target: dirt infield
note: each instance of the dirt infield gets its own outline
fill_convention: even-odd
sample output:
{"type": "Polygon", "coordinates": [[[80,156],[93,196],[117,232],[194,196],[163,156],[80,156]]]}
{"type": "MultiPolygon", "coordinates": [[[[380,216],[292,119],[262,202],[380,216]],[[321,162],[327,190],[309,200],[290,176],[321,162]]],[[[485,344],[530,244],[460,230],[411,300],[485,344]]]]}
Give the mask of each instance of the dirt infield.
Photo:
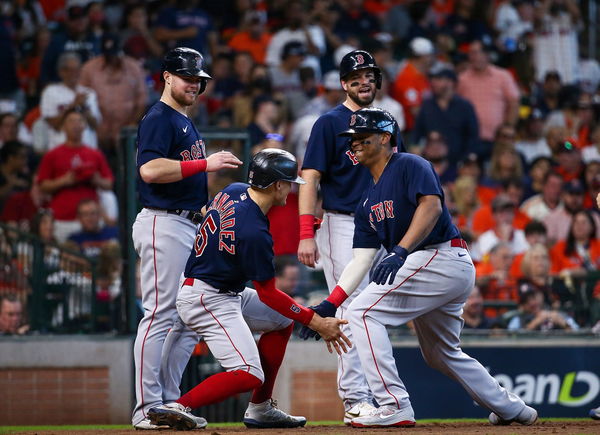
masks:
{"type": "MultiPolygon", "coordinates": [[[[413,428],[377,429],[357,429],[341,426],[312,426],[296,429],[274,429],[252,430],[244,428],[218,427],[218,424],[211,425],[203,431],[192,432],[207,435],[225,435],[234,434],[257,435],[303,435],[322,434],[331,435],[400,433],[408,435],[442,434],[447,435],[473,435],[522,434],[533,435],[537,434],[586,435],[600,435],[600,423],[592,420],[570,421],[563,422],[559,421],[542,421],[532,426],[526,427],[517,425],[505,426],[492,426],[483,422],[433,423],[422,423],[413,428]]],[[[21,435],[31,435],[35,434],[44,435],[88,435],[97,434],[110,435],[154,433],[131,430],[118,430],[106,429],[100,430],[57,431],[52,430],[19,432],[14,433],[21,435]]],[[[160,435],[167,435],[176,434],[181,435],[185,432],[161,430],[160,435]]]]}

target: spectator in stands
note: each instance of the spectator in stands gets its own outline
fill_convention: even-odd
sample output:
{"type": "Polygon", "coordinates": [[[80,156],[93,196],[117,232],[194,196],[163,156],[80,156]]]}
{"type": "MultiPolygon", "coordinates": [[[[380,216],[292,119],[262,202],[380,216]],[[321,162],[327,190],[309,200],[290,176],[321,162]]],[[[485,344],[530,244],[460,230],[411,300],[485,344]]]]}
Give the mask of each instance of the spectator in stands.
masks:
{"type": "Polygon", "coordinates": [[[477,40],[483,40],[491,42],[490,28],[489,30],[485,23],[485,10],[486,4],[473,0],[455,0],[453,11],[447,18],[445,22],[446,31],[450,33],[457,47],[462,50],[471,42],[477,40]]]}
{"type": "MultiPolygon", "coordinates": [[[[543,223],[538,221],[532,220],[524,227],[525,238],[530,248],[528,250],[535,245],[540,244],[547,247],[548,245],[547,229],[543,223]]],[[[523,252],[514,256],[510,271],[511,276],[516,279],[523,277],[523,272],[521,266],[524,256],[528,251],[523,252]]]]}
{"type": "MultiPolygon", "coordinates": [[[[551,245],[558,241],[566,239],[574,216],[579,211],[583,210],[585,189],[583,183],[578,179],[574,179],[564,184],[561,199],[561,205],[553,210],[545,217],[544,222],[548,231],[548,237],[551,245]]],[[[595,214],[593,216],[596,224],[596,228],[600,230],[600,216],[595,214]]],[[[600,233],[595,236],[600,239],[600,233]]]]}
{"type": "Polygon", "coordinates": [[[97,95],[94,90],[79,84],[81,68],[81,61],[78,53],[64,52],[58,60],[57,67],[61,82],[49,85],[44,90],[41,95],[40,108],[41,117],[49,125],[48,142],[44,144],[34,144],[36,151],[42,153],[55,147],[65,142],[65,132],[61,129],[65,115],[72,110],[77,110],[83,115],[86,121],[86,128],[81,139],[88,147],[97,148],[97,141],[96,128],[102,118],[98,103],[97,95]]]}
{"type": "Polygon", "coordinates": [[[541,193],[533,196],[526,200],[520,207],[521,211],[528,215],[533,220],[543,221],[550,212],[555,209],[561,204],[560,199],[563,183],[563,177],[554,171],[549,171],[545,177],[541,193]]]}
{"type": "Polygon", "coordinates": [[[472,236],[473,213],[478,208],[479,204],[477,193],[477,182],[472,176],[466,175],[457,178],[451,188],[451,194],[455,209],[458,214],[456,220],[456,224],[464,238],[465,234],[472,236]]]}
{"type": "Polygon", "coordinates": [[[581,210],[573,215],[571,226],[566,239],[558,242],[554,245],[551,251],[552,257],[552,272],[561,275],[569,287],[571,278],[584,278],[590,271],[594,271],[600,269],[600,241],[596,236],[597,232],[596,223],[590,211],[586,210],[581,210]]]}
{"type": "Polygon", "coordinates": [[[391,91],[391,96],[402,104],[404,111],[407,131],[412,131],[415,125],[415,120],[426,94],[430,90],[430,86],[427,76],[428,72],[432,66],[434,61],[434,46],[430,40],[422,37],[417,37],[411,41],[409,45],[410,51],[410,56],[395,78],[393,87],[391,91]]]}
{"type": "Polygon", "coordinates": [[[323,80],[323,86],[324,92],[310,100],[301,111],[301,116],[320,116],[342,102],[345,95],[340,83],[339,70],[333,70],[326,73],[323,80]]]}
{"type": "Polygon", "coordinates": [[[254,99],[252,110],[254,114],[253,121],[247,127],[250,137],[251,145],[254,146],[263,140],[267,134],[275,133],[283,136],[284,130],[284,126],[281,122],[282,116],[276,101],[268,95],[260,95],[254,99]]]}
{"type": "Polygon", "coordinates": [[[98,103],[102,118],[97,127],[98,142],[102,150],[108,155],[114,155],[122,127],[135,126],[145,111],[148,95],[145,80],[145,74],[137,61],[123,53],[119,39],[115,34],[105,33],[102,38],[101,45],[102,54],[86,62],[81,69],[80,85],[94,90],[98,98],[98,103]]]}
{"type": "Polygon", "coordinates": [[[584,208],[589,209],[594,209],[595,203],[595,199],[600,193],[600,160],[596,160],[588,163],[585,168],[584,173],[584,183],[586,187],[586,194],[584,198],[584,208]]]}
{"type": "Polygon", "coordinates": [[[594,127],[591,136],[592,144],[587,146],[582,149],[582,158],[585,164],[595,161],[600,161],[600,123],[594,127]]]}
{"type": "Polygon", "coordinates": [[[113,243],[118,243],[118,235],[117,228],[104,225],[101,220],[101,208],[99,202],[93,199],[82,199],[77,206],[77,217],[81,227],[81,231],[71,234],[68,239],[75,247],[90,259],[98,259],[102,248],[108,244],[113,243]]]}
{"type": "Polygon", "coordinates": [[[497,129],[503,123],[515,125],[518,118],[519,97],[520,93],[514,79],[509,72],[490,63],[487,48],[483,42],[477,40],[469,43],[469,68],[459,75],[458,94],[470,101],[474,105],[479,123],[479,131],[481,143],[477,153],[480,158],[486,159],[491,155],[494,136],[497,129]]]}
{"type": "Polygon", "coordinates": [[[541,82],[548,71],[557,71],[566,84],[574,83],[579,79],[577,68],[579,60],[578,32],[581,28],[581,14],[575,0],[544,0],[537,6],[534,46],[533,61],[536,66],[537,80],[541,82]]]}
{"type": "Polygon", "coordinates": [[[29,189],[30,185],[29,169],[27,165],[27,152],[24,145],[17,141],[11,141],[4,144],[0,150],[0,211],[2,211],[5,201],[13,194],[20,191],[24,191],[29,189]]]}
{"type": "Polygon", "coordinates": [[[533,290],[541,292],[544,297],[544,304],[554,309],[571,310],[574,297],[562,280],[550,274],[551,263],[548,248],[542,244],[534,244],[525,252],[520,266],[522,271],[523,276],[518,282],[518,288],[520,294],[533,290]]]}
{"type": "Polygon", "coordinates": [[[530,290],[520,294],[519,299],[519,306],[518,313],[509,322],[507,328],[510,330],[519,330],[519,329],[544,331],[555,330],[576,330],[580,328],[575,321],[569,316],[561,312],[544,308],[544,296],[541,291],[535,290],[530,290]]]}
{"type": "Polygon", "coordinates": [[[560,74],[554,70],[545,73],[543,81],[537,95],[534,95],[534,108],[539,109],[544,119],[552,112],[560,109],[560,95],[562,87],[560,74]]]}
{"type": "Polygon", "coordinates": [[[146,9],[146,5],[141,2],[127,4],[124,13],[124,28],[119,35],[123,45],[123,50],[125,54],[143,63],[147,62],[154,65],[155,67],[159,67],[157,59],[162,58],[163,52],[163,47],[155,38],[148,25],[148,15],[146,9]]]}
{"type": "Polygon", "coordinates": [[[275,257],[274,261],[275,273],[275,284],[277,288],[295,299],[299,302],[302,298],[298,296],[297,292],[300,279],[300,268],[299,263],[296,257],[292,255],[280,255],[275,257]]]}
{"type": "Polygon", "coordinates": [[[555,169],[556,172],[561,175],[565,182],[580,178],[583,170],[583,163],[581,159],[581,154],[576,144],[573,140],[568,140],[561,144],[555,152],[555,159],[559,165],[555,169]]]}
{"type": "Polygon", "coordinates": [[[494,324],[493,320],[484,313],[484,308],[483,306],[484,300],[478,287],[474,286],[473,290],[467,299],[463,308],[463,313],[461,317],[464,321],[464,328],[469,329],[491,329],[494,324]]]}
{"type": "Polygon", "coordinates": [[[60,61],[61,55],[67,52],[74,52],[79,55],[80,62],[84,62],[99,54],[100,54],[100,41],[90,32],[88,16],[83,6],[77,5],[72,5],[67,10],[67,15],[64,29],[60,28],[52,35],[50,42],[44,54],[41,69],[41,80],[43,84],[64,80],[60,75],[60,68],[56,66],[60,61]]]}
{"type": "Polygon", "coordinates": [[[15,295],[9,294],[0,295],[0,335],[21,335],[26,334],[29,330],[29,325],[23,325],[23,306],[20,300],[15,295]]]}
{"type": "Polygon", "coordinates": [[[284,27],[274,33],[268,45],[266,57],[266,64],[270,67],[277,66],[282,61],[283,49],[288,42],[295,41],[302,43],[306,51],[306,56],[303,65],[309,66],[313,68],[318,78],[321,76],[319,59],[326,52],[326,45],[325,36],[322,28],[316,25],[309,23],[309,14],[302,1],[295,0],[285,3],[285,23],[284,27]]]}
{"type": "Polygon", "coordinates": [[[301,41],[290,41],[283,46],[281,53],[281,62],[277,65],[270,67],[269,72],[270,80],[274,91],[278,91],[284,94],[292,111],[292,114],[298,114],[302,106],[298,107],[295,103],[299,100],[299,95],[303,93],[303,86],[301,78],[301,66],[307,51],[301,41]]]}
{"type": "Polygon", "coordinates": [[[265,64],[268,45],[271,39],[271,35],[266,27],[266,18],[265,14],[258,11],[252,11],[246,14],[244,21],[244,26],[238,32],[234,34],[228,42],[228,46],[236,52],[246,52],[250,53],[255,62],[261,64],[265,64]]]}
{"type": "Polygon", "coordinates": [[[515,215],[515,206],[512,200],[506,194],[500,194],[493,200],[491,205],[493,218],[495,224],[493,228],[483,233],[472,247],[471,254],[472,258],[476,261],[482,261],[494,246],[501,242],[507,243],[510,247],[513,255],[524,252],[528,247],[523,230],[513,228],[513,222],[515,215]]]}
{"type": "Polygon", "coordinates": [[[55,236],[60,243],[64,242],[69,235],[81,229],[80,224],[76,219],[77,213],[77,205],[83,198],[98,199],[97,189],[106,190],[112,189],[113,183],[113,175],[102,153],[88,146],[81,141],[86,126],[84,114],[74,109],[70,109],[63,117],[63,130],[66,136],[66,142],[44,155],[40,164],[37,179],[43,192],[53,195],[50,204],[56,219],[55,236]]]}
{"type": "Polygon", "coordinates": [[[253,103],[257,97],[265,95],[273,95],[272,88],[269,76],[268,69],[265,65],[255,64],[251,69],[249,82],[242,92],[234,95],[232,103],[233,119],[233,125],[244,129],[251,123],[254,116],[253,103]]]}
{"type": "Polygon", "coordinates": [[[433,68],[429,73],[432,95],[425,98],[417,116],[412,136],[412,143],[419,143],[431,130],[438,130],[444,137],[448,145],[450,162],[454,165],[463,159],[469,152],[476,152],[479,139],[479,126],[473,105],[469,102],[455,93],[457,81],[456,73],[446,65],[437,68],[433,68]]]}
{"type": "MultiPolygon", "coordinates": [[[[507,196],[515,208],[512,226],[517,229],[523,230],[531,219],[518,208],[523,197],[524,190],[522,182],[518,179],[509,179],[502,183],[502,187],[498,194],[507,196]]],[[[478,236],[489,230],[493,229],[496,224],[491,204],[483,204],[480,208],[475,211],[472,217],[472,230],[475,235],[478,236]]]]}
{"type": "Polygon", "coordinates": [[[442,184],[445,185],[453,183],[457,177],[457,173],[455,167],[451,165],[449,157],[449,151],[447,143],[444,136],[438,131],[432,130],[427,133],[422,155],[426,159],[430,161],[442,184]]]}
{"type": "Polygon", "coordinates": [[[176,0],[160,11],[156,21],[154,35],[157,41],[170,48],[178,46],[190,47],[202,53],[208,59],[217,55],[218,35],[214,27],[213,18],[205,11],[199,7],[199,0],[176,0]]]}
{"type": "Polygon", "coordinates": [[[528,166],[530,164],[539,157],[551,157],[552,153],[544,137],[544,119],[541,110],[534,108],[529,108],[530,112],[523,122],[523,127],[520,131],[519,139],[516,141],[515,148],[521,155],[528,166]]]}
{"type": "Polygon", "coordinates": [[[527,177],[525,179],[526,181],[524,197],[525,200],[539,193],[543,190],[544,181],[546,176],[551,169],[553,163],[551,158],[542,156],[533,160],[529,166],[527,177]]]}
{"type": "MultiPolygon", "coordinates": [[[[405,131],[406,125],[404,110],[401,104],[390,96],[390,76],[385,69],[381,69],[382,79],[381,87],[378,91],[372,105],[375,107],[381,108],[389,112],[397,122],[399,131],[405,131]]],[[[378,65],[383,65],[377,61],[376,61],[378,65]]]]}
{"type": "Polygon", "coordinates": [[[515,150],[514,145],[509,145],[501,141],[506,140],[501,137],[515,137],[515,130],[510,126],[504,126],[498,130],[498,139],[493,150],[489,167],[487,172],[487,176],[482,180],[481,184],[493,191],[497,192],[501,189],[502,184],[510,180],[515,180],[522,181],[524,173],[521,159],[517,151],[515,150]]]}
{"type": "MultiPolygon", "coordinates": [[[[512,250],[509,244],[505,242],[500,242],[490,250],[488,260],[478,264],[476,268],[476,284],[480,289],[485,301],[497,301],[504,302],[508,305],[518,302],[517,291],[517,282],[510,274],[510,269],[513,258],[512,250]]],[[[490,307],[485,309],[486,316],[495,317],[507,311],[504,307],[490,307]]]]}
{"type": "Polygon", "coordinates": [[[341,7],[340,15],[335,27],[335,33],[344,40],[352,35],[358,36],[359,40],[364,43],[365,39],[372,37],[378,33],[381,27],[380,22],[377,17],[365,10],[364,5],[364,0],[350,0],[339,3],[341,7]]]}
{"type": "Polygon", "coordinates": [[[19,141],[25,144],[31,144],[31,136],[28,130],[14,113],[0,113],[0,149],[6,142],[13,141],[19,141]]]}

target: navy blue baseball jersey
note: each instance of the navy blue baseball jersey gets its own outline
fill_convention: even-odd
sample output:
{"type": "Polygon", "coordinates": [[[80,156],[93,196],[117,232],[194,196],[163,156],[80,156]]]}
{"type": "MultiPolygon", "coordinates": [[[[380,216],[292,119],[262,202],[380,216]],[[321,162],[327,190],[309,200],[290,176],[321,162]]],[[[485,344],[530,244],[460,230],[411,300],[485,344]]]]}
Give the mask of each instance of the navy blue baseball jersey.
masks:
{"type": "Polygon", "coordinates": [[[430,195],[436,195],[440,197],[442,204],[442,213],[432,231],[415,250],[419,250],[426,246],[447,241],[454,238],[461,237],[459,231],[451,221],[450,215],[444,203],[444,194],[438,177],[430,163],[419,156],[406,153],[401,153],[392,155],[378,182],[374,184],[372,179],[369,187],[363,196],[356,210],[355,221],[355,230],[353,244],[353,248],[379,248],[382,244],[389,252],[400,242],[408,229],[418,205],[418,200],[421,196],[430,195]]]}
{"type": "MultiPolygon", "coordinates": [[[[353,112],[344,105],[340,104],[320,117],[314,124],[308,141],[302,169],[316,169],[322,174],[320,184],[323,201],[323,209],[350,213],[354,211],[362,194],[368,186],[371,177],[368,169],[358,163],[354,155],[349,148],[348,138],[338,136],[339,133],[348,129],[350,117],[353,112]]],[[[404,148],[399,129],[396,134],[399,141],[398,150],[403,152],[404,148]]]]}
{"type": "Polygon", "coordinates": [[[173,210],[177,209],[192,210],[199,210],[208,202],[207,176],[205,171],[172,183],[144,183],[139,174],[139,169],[143,164],[158,158],[164,158],[183,161],[202,159],[206,158],[205,144],[197,130],[190,119],[164,103],[159,101],[150,108],[140,123],[137,136],[137,163],[138,177],[137,181],[140,203],[145,207],[149,207],[173,210]]]}
{"type": "Polygon", "coordinates": [[[184,273],[186,277],[197,278],[220,290],[239,292],[243,290],[247,281],[265,281],[273,278],[275,274],[273,262],[273,240],[269,230],[269,221],[258,206],[249,196],[247,192],[249,185],[242,183],[233,183],[218,193],[211,202],[206,215],[198,230],[192,251],[188,259],[184,273]]]}

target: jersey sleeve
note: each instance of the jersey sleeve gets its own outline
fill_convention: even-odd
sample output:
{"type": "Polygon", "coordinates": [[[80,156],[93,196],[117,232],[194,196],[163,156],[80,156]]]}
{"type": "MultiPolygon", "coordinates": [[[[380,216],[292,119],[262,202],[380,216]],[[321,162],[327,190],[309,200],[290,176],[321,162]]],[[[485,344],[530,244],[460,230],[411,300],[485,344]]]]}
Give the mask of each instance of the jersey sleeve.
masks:
{"type": "Polygon", "coordinates": [[[326,172],[330,162],[329,152],[330,142],[331,140],[335,140],[336,134],[333,128],[333,124],[327,121],[327,117],[320,117],[314,124],[308,141],[303,163],[302,169],[314,169],[322,172],[326,172]]]}
{"type": "Polygon", "coordinates": [[[442,188],[438,177],[430,163],[421,157],[414,156],[408,165],[404,175],[404,182],[407,187],[407,195],[408,199],[415,207],[418,206],[418,200],[421,196],[432,195],[437,195],[443,200],[444,196],[442,188]]]}
{"type": "Polygon", "coordinates": [[[152,160],[159,158],[168,158],[171,143],[174,143],[175,137],[174,130],[170,123],[164,124],[164,118],[159,122],[154,119],[145,119],[139,130],[138,155],[138,167],[152,160]]]}
{"type": "Polygon", "coordinates": [[[363,197],[356,208],[354,220],[355,229],[353,239],[353,248],[373,248],[377,249],[382,245],[375,230],[371,226],[369,220],[369,216],[363,205],[365,198],[363,197]]]}

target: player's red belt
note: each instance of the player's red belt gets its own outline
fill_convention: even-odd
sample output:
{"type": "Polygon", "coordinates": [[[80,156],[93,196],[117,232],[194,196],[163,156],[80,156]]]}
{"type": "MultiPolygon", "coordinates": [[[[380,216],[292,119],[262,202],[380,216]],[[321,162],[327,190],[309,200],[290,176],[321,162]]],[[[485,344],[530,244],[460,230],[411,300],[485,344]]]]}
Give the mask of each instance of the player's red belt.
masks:
{"type": "Polygon", "coordinates": [[[194,284],[194,278],[185,278],[183,282],[183,285],[186,286],[193,286],[194,284]]]}

